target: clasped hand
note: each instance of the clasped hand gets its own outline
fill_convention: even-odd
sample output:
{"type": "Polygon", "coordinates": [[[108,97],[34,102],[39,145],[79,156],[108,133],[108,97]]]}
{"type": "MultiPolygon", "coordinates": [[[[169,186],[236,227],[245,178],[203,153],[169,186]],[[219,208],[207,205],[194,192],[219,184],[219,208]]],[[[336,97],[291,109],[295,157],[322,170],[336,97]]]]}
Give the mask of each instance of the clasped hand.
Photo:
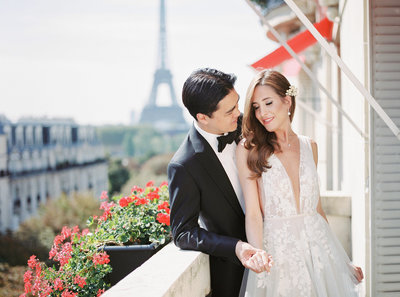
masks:
{"type": "Polygon", "coordinates": [[[244,242],[239,241],[236,247],[236,253],[239,259],[245,268],[251,269],[253,272],[260,273],[265,271],[269,273],[271,268],[273,264],[273,258],[263,250],[255,248],[249,244],[244,242]]]}

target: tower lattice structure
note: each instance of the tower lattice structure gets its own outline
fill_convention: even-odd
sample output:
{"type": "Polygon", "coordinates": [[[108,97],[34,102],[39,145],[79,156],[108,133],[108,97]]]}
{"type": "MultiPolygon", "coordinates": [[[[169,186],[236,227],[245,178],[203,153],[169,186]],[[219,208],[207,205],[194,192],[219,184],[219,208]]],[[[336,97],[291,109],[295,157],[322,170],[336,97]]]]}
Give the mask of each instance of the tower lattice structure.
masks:
{"type": "Polygon", "coordinates": [[[167,45],[166,22],[166,17],[165,0],[160,0],[160,22],[159,33],[158,56],[158,63],[157,68],[154,74],[154,79],[150,95],[146,104],[141,113],[140,123],[149,124],[160,130],[171,132],[186,130],[187,128],[187,123],[184,119],[182,109],[178,104],[176,97],[175,90],[172,81],[172,74],[170,70],[167,66],[167,45]],[[161,106],[156,103],[159,95],[159,87],[163,84],[167,85],[169,89],[170,99],[170,104],[166,106],[161,106]]]}

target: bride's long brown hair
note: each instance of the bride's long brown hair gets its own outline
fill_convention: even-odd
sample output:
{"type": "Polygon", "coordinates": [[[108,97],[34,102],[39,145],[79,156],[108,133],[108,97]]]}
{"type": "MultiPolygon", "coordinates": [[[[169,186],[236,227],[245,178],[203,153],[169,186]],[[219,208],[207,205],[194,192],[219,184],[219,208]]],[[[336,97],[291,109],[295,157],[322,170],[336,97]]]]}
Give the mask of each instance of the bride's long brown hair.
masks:
{"type": "MultiPolygon", "coordinates": [[[[249,151],[247,162],[249,168],[253,173],[252,178],[259,178],[263,172],[272,167],[268,163],[269,158],[276,150],[280,151],[280,147],[277,141],[275,133],[267,131],[263,125],[258,120],[255,115],[255,111],[252,104],[254,91],[257,86],[269,86],[277,93],[282,100],[286,96],[286,92],[289,88],[290,84],[286,77],[277,71],[263,70],[258,73],[253,79],[247,91],[244,112],[242,128],[243,137],[246,139],[244,145],[249,151]]],[[[292,103],[290,109],[290,122],[292,122],[295,110],[295,96],[290,96],[292,103]]]]}

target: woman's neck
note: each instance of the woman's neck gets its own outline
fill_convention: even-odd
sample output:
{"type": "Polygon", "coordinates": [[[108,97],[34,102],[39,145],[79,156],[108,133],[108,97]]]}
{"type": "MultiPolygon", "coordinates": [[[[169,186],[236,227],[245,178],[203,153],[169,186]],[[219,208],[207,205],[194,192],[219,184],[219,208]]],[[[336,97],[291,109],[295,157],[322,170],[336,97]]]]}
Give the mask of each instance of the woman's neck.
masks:
{"type": "Polygon", "coordinates": [[[290,147],[291,144],[293,140],[293,137],[296,136],[296,135],[293,130],[292,130],[290,125],[284,129],[280,129],[276,131],[275,132],[275,136],[276,134],[277,141],[280,146],[286,146],[290,147]]]}

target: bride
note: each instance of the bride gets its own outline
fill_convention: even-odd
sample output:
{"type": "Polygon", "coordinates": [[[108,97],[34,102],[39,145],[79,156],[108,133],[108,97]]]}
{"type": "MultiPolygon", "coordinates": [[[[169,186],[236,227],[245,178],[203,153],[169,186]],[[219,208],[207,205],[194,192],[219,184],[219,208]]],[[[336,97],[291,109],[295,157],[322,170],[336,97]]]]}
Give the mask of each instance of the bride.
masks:
{"type": "Polygon", "coordinates": [[[258,273],[250,271],[244,296],[276,297],[280,296],[291,297],[336,297],[357,296],[356,286],[363,278],[362,270],[351,263],[342,247],[330,229],[321,204],[316,166],[318,159],[317,144],[310,138],[296,134],[290,127],[294,115],[296,90],[283,75],[275,71],[264,70],[258,73],[250,85],[247,93],[243,123],[243,139],[236,152],[239,176],[245,198],[246,212],[246,231],[248,242],[257,248],[263,249],[272,255],[274,263],[270,271],[258,273]]]}

